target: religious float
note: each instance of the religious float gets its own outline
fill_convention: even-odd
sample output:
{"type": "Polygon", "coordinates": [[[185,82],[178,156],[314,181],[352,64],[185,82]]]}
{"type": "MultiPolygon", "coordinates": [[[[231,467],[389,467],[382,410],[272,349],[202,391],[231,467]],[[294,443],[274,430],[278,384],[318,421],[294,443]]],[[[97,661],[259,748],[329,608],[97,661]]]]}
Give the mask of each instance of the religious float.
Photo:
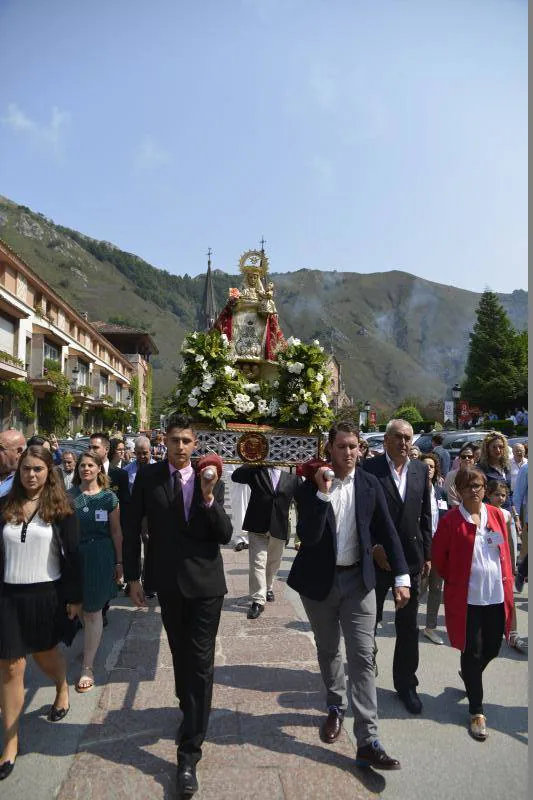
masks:
{"type": "Polygon", "coordinates": [[[285,339],[280,326],[274,298],[274,284],[268,279],[269,261],[263,249],[246,251],[240,258],[239,267],[244,280],[241,289],[231,288],[225,307],[207,330],[188,333],[180,350],[183,361],[175,395],[174,410],[194,417],[198,435],[198,457],[216,453],[228,464],[249,463],[290,467],[321,455],[323,431],[329,427],[333,417],[330,407],[330,375],[324,350],[317,339],[308,345],[293,337],[285,339]]]}

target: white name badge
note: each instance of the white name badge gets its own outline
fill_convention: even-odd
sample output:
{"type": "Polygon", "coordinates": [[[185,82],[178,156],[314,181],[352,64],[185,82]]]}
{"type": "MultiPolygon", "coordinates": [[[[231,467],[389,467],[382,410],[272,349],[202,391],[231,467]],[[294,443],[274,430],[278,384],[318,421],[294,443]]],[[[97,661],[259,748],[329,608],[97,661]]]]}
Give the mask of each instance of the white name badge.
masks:
{"type": "Polygon", "coordinates": [[[441,510],[447,510],[448,508],[447,502],[443,499],[439,499],[441,500],[438,500],[438,509],[441,510]]]}
{"type": "Polygon", "coordinates": [[[488,545],[495,546],[502,545],[504,542],[504,538],[501,532],[495,531],[488,531],[486,535],[486,541],[488,545]]]}
{"type": "Polygon", "coordinates": [[[95,521],[98,522],[107,522],[108,520],[108,513],[106,510],[98,509],[95,512],[95,521]]]}

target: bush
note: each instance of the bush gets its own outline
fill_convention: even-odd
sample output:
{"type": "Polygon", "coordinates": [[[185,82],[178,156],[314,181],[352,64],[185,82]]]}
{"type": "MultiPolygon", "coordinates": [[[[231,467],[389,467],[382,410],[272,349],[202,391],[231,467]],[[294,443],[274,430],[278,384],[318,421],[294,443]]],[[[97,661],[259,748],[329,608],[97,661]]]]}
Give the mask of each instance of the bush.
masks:
{"type": "Polygon", "coordinates": [[[507,437],[515,435],[516,429],[514,423],[510,420],[494,420],[489,423],[489,427],[494,430],[498,431],[502,433],[507,437]]]}
{"type": "Polygon", "coordinates": [[[415,406],[411,406],[407,405],[399,408],[394,412],[394,418],[400,418],[411,424],[414,428],[424,422],[423,418],[419,411],[415,406]]]}

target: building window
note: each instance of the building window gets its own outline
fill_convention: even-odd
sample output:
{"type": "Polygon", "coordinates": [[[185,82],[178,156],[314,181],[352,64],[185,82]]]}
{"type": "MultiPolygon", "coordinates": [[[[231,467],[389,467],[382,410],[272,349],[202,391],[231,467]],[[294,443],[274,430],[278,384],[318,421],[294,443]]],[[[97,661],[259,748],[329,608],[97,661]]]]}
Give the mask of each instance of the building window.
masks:
{"type": "Polygon", "coordinates": [[[99,393],[101,397],[108,394],[108,375],[100,373],[99,388],[99,393]]]}
{"type": "Polygon", "coordinates": [[[116,387],[115,398],[116,402],[118,403],[122,402],[122,385],[118,383],[116,383],[116,387]]]}
{"type": "Polygon", "coordinates": [[[46,339],[44,342],[44,359],[51,359],[56,361],[60,363],[60,354],[59,349],[56,345],[49,342],[46,339]]]}
{"type": "Polygon", "coordinates": [[[15,355],[15,335],[16,329],[14,320],[8,317],[0,316],[0,350],[5,352],[11,355],[15,355]]]}
{"type": "Polygon", "coordinates": [[[89,386],[90,384],[89,365],[85,362],[78,359],[78,371],[76,385],[79,386],[89,386]]]}

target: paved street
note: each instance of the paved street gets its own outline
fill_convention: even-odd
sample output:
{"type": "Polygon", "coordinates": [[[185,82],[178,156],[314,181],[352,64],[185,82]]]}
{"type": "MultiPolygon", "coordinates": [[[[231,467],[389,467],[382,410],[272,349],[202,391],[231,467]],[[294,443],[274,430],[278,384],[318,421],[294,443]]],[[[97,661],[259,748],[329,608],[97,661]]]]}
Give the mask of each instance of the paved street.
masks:
{"type": "MultiPolygon", "coordinates": [[[[467,706],[458,673],[459,654],[448,646],[440,647],[421,639],[420,693],[425,706],[422,717],[411,717],[397,700],[392,687],[393,611],[389,601],[379,636],[379,668],[378,689],[381,737],[388,751],[402,760],[403,770],[393,773],[364,773],[353,768],[355,749],[348,718],[341,739],[333,746],[323,745],[318,737],[324,701],[312,637],[299,599],[281,580],[275,585],[276,598],[257,621],[247,621],[247,553],[224,549],[228,591],[218,640],[213,713],[203,759],[199,766],[199,800],[309,800],[331,796],[353,800],[380,795],[386,800],[508,797],[525,798],[527,794],[527,659],[503,645],[500,658],[488,667],[485,683],[486,707],[490,736],[486,743],[476,743],[467,735],[467,706]]],[[[98,688],[84,696],[71,692],[71,711],[64,722],[54,725],[44,719],[54,693],[32,666],[28,673],[27,705],[22,725],[22,749],[14,773],[1,787],[1,800],[49,800],[100,800],[170,798],[175,797],[175,731],[179,713],[174,696],[171,659],[154,600],[147,610],[135,611],[123,597],[113,607],[96,671],[98,688]]],[[[71,684],[79,674],[81,636],[69,652],[71,684]]],[[[520,632],[527,632],[527,588],[517,599],[520,632]]],[[[286,549],[280,577],[286,578],[295,550],[286,549]]]]}

